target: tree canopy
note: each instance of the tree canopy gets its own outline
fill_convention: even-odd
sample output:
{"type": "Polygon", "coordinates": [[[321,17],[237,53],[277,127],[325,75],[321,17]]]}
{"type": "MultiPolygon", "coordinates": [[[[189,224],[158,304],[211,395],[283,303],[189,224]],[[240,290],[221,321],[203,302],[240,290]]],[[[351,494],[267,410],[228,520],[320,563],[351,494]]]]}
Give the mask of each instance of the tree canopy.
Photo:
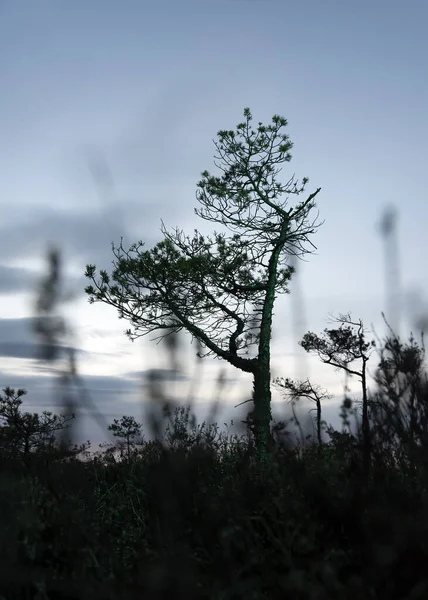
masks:
{"type": "Polygon", "coordinates": [[[236,131],[222,130],[218,132],[219,140],[214,142],[217,152],[215,164],[223,173],[217,177],[204,170],[197,186],[196,198],[203,208],[194,210],[202,219],[224,224],[234,235],[214,232],[213,237],[201,235],[195,228],[193,237],[185,236],[177,227],[172,234],[166,231],[163,221],[161,228],[165,238],[150,250],[139,251],[144,244],[141,240],[125,252],[121,242],[119,248],[112,247],[117,260],[112,276],[113,285],[105,269],[100,271],[101,282],[95,282],[96,265],[87,265],[85,275],[95,283],[96,289],[91,285],[85,288],[90,303],[100,301],[117,307],[120,318],[128,318],[134,326],[134,333],[129,329],[125,332],[132,340],[157,330],[166,332],[160,338],[185,329],[207,352],[203,356],[213,355],[254,376],[255,429],[259,444],[263,446],[267,439],[270,419],[270,347],[273,308],[277,293],[286,293],[294,268],[288,263],[291,256],[302,256],[315,247],[309,238],[318,229],[317,217],[309,219],[319,188],[294,207],[287,207],[288,196],[303,194],[308,180],[304,177],[300,185],[293,175],[284,185],[278,181],[279,164],[291,161],[292,141],[281,130],[288,124],[285,118],[274,115],[269,126],[259,123],[256,132],[250,125],[253,116],[247,107],[244,111],[245,121],[237,125],[236,131]],[[256,345],[258,352],[256,358],[246,358],[250,347],[256,345]]]}

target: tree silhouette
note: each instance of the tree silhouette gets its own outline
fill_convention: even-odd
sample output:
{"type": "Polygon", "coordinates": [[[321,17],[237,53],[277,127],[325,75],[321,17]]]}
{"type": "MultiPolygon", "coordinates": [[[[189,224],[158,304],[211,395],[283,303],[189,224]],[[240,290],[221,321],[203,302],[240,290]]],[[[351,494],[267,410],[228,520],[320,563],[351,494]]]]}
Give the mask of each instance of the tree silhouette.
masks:
{"type": "Polygon", "coordinates": [[[379,345],[379,363],[373,378],[378,387],[370,401],[371,412],[377,442],[383,449],[388,448],[392,451],[394,461],[398,460],[404,462],[418,462],[428,446],[428,381],[425,360],[424,336],[421,332],[421,342],[419,346],[411,333],[405,344],[385,319],[385,314],[381,313],[390,332],[379,345]]]}
{"type": "Polygon", "coordinates": [[[366,343],[365,333],[361,319],[357,322],[353,321],[349,313],[344,315],[340,315],[335,321],[341,324],[338,329],[325,329],[322,337],[310,332],[305,334],[300,344],[306,351],[316,353],[322,361],[344,371],[350,376],[356,376],[361,379],[362,391],[362,424],[364,444],[364,458],[365,468],[369,469],[370,459],[370,431],[368,407],[367,374],[366,366],[370,356],[369,351],[375,344],[374,340],[366,343]],[[349,366],[357,360],[361,360],[361,371],[349,366]]]}
{"type": "Polygon", "coordinates": [[[50,452],[59,455],[76,455],[85,450],[87,446],[71,449],[59,448],[56,444],[56,434],[69,428],[69,422],[74,419],[74,415],[65,416],[56,415],[49,411],[44,411],[40,414],[36,413],[21,412],[20,408],[22,404],[21,397],[28,392],[19,388],[16,393],[12,388],[8,387],[3,389],[5,397],[0,396],[0,451],[3,456],[26,457],[33,453],[50,452]]]}
{"type": "Polygon", "coordinates": [[[135,447],[136,444],[141,442],[142,432],[142,425],[138,423],[133,416],[127,416],[123,415],[120,420],[114,419],[112,424],[107,429],[112,432],[113,436],[120,439],[119,446],[121,457],[123,457],[124,449],[126,452],[126,457],[129,463],[131,457],[132,451],[135,447]]]}
{"type": "Polygon", "coordinates": [[[112,247],[117,260],[112,276],[115,285],[110,285],[110,278],[105,270],[100,270],[101,283],[94,282],[95,265],[87,265],[85,275],[95,283],[98,292],[91,285],[85,288],[90,303],[100,301],[119,308],[119,318],[129,318],[136,332],[126,331],[131,340],[156,330],[167,331],[161,338],[185,329],[208,351],[203,357],[213,354],[243,371],[253,375],[253,395],[254,409],[249,418],[258,449],[264,452],[270,435],[271,408],[270,369],[270,348],[273,308],[277,292],[286,292],[294,269],[287,264],[287,257],[308,253],[305,244],[320,224],[308,221],[318,189],[293,208],[286,209],[286,203],[278,200],[281,195],[300,195],[309,179],[304,178],[300,187],[293,177],[283,186],[275,177],[282,170],[275,165],[291,161],[292,141],[279,131],[288,124],[285,118],[273,115],[272,125],[264,126],[260,121],[256,132],[250,128],[251,113],[248,107],[244,111],[245,121],[237,125],[237,132],[222,130],[218,132],[219,141],[215,144],[221,164],[214,163],[224,173],[218,178],[205,170],[197,187],[197,198],[203,208],[194,212],[203,219],[220,223],[235,233],[230,237],[214,231],[214,240],[195,231],[192,239],[176,229],[173,235],[166,231],[162,220],[161,230],[166,238],[149,251],[139,252],[142,241],[132,245],[129,252],[123,251],[122,238],[119,248],[112,247]],[[237,353],[240,349],[248,351],[250,346],[257,346],[257,357],[247,358],[237,353]]]}
{"type": "Polygon", "coordinates": [[[296,401],[302,398],[306,398],[312,401],[316,404],[316,409],[312,409],[309,412],[316,410],[316,424],[318,451],[320,452],[322,448],[322,426],[323,422],[321,417],[322,413],[322,408],[321,403],[323,399],[330,399],[331,395],[324,390],[321,389],[320,386],[314,386],[307,377],[304,381],[289,379],[291,378],[276,378],[274,383],[279,387],[284,390],[284,394],[289,397],[290,401],[294,403],[296,401]]]}

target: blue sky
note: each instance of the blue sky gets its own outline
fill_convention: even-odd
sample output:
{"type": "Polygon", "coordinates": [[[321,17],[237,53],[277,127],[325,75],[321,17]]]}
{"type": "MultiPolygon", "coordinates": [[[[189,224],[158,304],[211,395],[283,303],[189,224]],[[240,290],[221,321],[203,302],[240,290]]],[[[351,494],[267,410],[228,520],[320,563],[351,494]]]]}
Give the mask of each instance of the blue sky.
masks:
{"type": "MultiPolygon", "coordinates": [[[[297,323],[292,294],[278,298],[275,308],[272,362],[273,376],[309,376],[333,394],[341,394],[344,378],[312,357],[302,363],[296,337],[308,330],[323,331],[329,313],[348,312],[384,334],[381,312],[385,307],[383,247],[377,226],[386,205],[397,207],[401,276],[402,332],[406,334],[424,310],[428,288],[424,265],[428,205],[424,178],[428,156],[428,72],[426,67],[428,6],[424,1],[304,1],[248,0],[163,2],[78,0],[72,2],[3,0],[0,4],[0,236],[0,313],[1,387],[27,388],[24,409],[60,411],[54,392],[52,371],[34,359],[35,337],[29,329],[36,283],[46,270],[47,243],[56,243],[61,249],[67,286],[77,297],[60,310],[74,332],[73,344],[79,351],[78,368],[87,389],[109,422],[125,413],[139,415],[144,376],[152,368],[169,368],[163,351],[146,337],[132,344],[123,333],[130,323],[118,319],[116,308],[100,304],[89,305],[84,291],[86,263],[112,271],[112,241],[117,245],[123,235],[125,249],[141,238],[149,248],[162,239],[161,218],[169,231],[178,226],[190,235],[195,228],[205,235],[221,228],[194,215],[196,185],[203,170],[213,171],[214,140],[219,129],[234,129],[249,105],[255,122],[269,123],[274,113],[288,118],[288,132],[294,144],[292,162],[284,166],[283,178],[309,176],[308,193],[321,186],[317,204],[323,224],[313,240],[319,250],[300,267],[298,282],[306,310],[297,323]]],[[[236,416],[232,406],[250,394],[252,378],[226,366],[231,385],[224,398],[227,419],[236,416]]],[[[222,365],[218,360],[206,359],[198,395],[203,416],[222,365]]],[[[170,388],[177,399],[186,397],[194,368],[194,347],[185,336],[182,352],[184,377],[170,388]]],[[[87,417],[80,437],[102,442],[103,432],[87,417]]],[[[325,405],[325,416],[337,426],[338,399],[325,405]]]]}

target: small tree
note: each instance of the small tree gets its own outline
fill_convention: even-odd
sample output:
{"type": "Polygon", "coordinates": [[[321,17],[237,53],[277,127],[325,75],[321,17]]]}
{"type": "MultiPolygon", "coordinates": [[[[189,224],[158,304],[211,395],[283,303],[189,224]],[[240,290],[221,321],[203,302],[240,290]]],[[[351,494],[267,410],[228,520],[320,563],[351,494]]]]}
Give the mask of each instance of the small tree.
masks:
{"type": "Polygon", "coordinates": [[[340,327],[336,329],[325,329],[322,337],[310,332],[306,333],[299,344],[308,352],[316,353],[322,361],[344,371],[350,376],[356,376],[361,379],[362,391],[362,424],[364,447],[364,462],[367,470],[370,466],[370,431],[368,407],[367,376],[366,366],[370,357],[369,349],[375,345],[375,341],[366,342],[365,333],[361,319],[353,322],[349,313],[344,315],[340,314],[334,321],[340,323],[340,327]],[[357,360],[361,360],[361,370],[356,370],[349,366],[357,360]]]}
{"type": "Polygon", "coordinates": [[[2,390],[6,396],[0,398],[0,446],[3,453],[14,456],[25,456],[35,452],[55,451],[56,432],[69,428],[68,422],[74,419],[74,415],[66,416],[55,415],[51,412],[45,411],[41,414],[26,412],[22,413],[20,409],[22,402],[21,397],[27,393],[25,390],[20,389],[15,393],[14,389],[8,387],[2,390]]]}
{"type": "Polygon", "coordinates": [[[310,410],[316,410],[316,427],[317,433],[318,451],[320,452],[322,448],[322,410],[321,403],[323,399],[327,399],[332,397],[327,392],[322,390],[319,386],[313,386],[313,385],[308,378],[304,381],[297,381],[287,378],[277,378],[274,383],[279,387],[285,390],[285,395],[289,397],[291,402],[295,402],[301,398],[306,398],[316,403],[316,409],[312,409],[310,410]]]}
{"type": "MultiPolygon", "coordinates": [[[[167,331],[163,337],[186,329],[207,352],[203,357],[212,354],[253,376],[254,427],[257,446],[264,454],[270,434],[271,408],[270,369],[270,349],[273,309],[277,291],[288,292],[288,284],[294,270],[286,262],[287,256],[306,254],[305,244],[319,225],[307,221],[320,187],[294,208],[286,208],[285,203],[278,200],[281,195],[300,195],[309,179],[304,178],[300,187],[293,177],[284,185],[275,180],[280,170],[276,165],[290,161],[292,144],[287,135],[279,133],[288,121],[274,114],[272,125],[264,126],[260,121],[256,132],[251,128],[252,113],[248,107],[244,111],[245,121],[239,124],[236,132],[224,130],[218,132],[219,142],[215,142],[221,163],[215,165],[224,172],[220,178],[204,171],[198,184],[197,199],[204,208],[194,212],[201,218],[222,224],[235,233],[231,238],[214,231],[214,240],[204,237],[196,231],[193,238],[185,237],[177,229],[174,234],[167,233],[162,222],[162,232],[166,238],[149,251],[137,252],[144,242],[132,245],[130,251],[137,253],[137,257],[119,255],[111,245],[118,260],[111,278],[119,285],[109,285],[110,278],[106,271],[100,269],[101,283],[94,282],[95,265],[88,265],[84,274],[96,284],[97,292],[92,285],[85,288],[90,303],[100,301],[119,308],[119,318],[128,317],[135,327],[134,335],[129,328],[126,333],[132,340],[156,330],[167,331]],[[242,357],[237,351],[246,349],[246,355],[251,344],[257,346],[256,358],[242,357]]],[[[122,240],[118,250],[123,251],[122,240]]]]}
{"type": "Polygon", "coordinates": [[[132,416],[122,416],[120,420],[114,419],[113,423],[107,429],[111,431],[114,437],[120,438],[119,447],[121,454],[121,458],[123,455],[123,449],[126,449],[127,460],[130,461],[132,451],[137,443],[141,443],[142,425],[136,422],[135,418],[132,416]]]}
{"type": "Polygon", "coordinates": [[[378,442],[385,447],[394,448],[394,459],[400,456],[413,462],[411,454],[419,454],[428,450],[428,385],[425,367],[425,347],[422,333],[420,347],[411,333],[408,342],[404,343],[388,324],[390,335],[386,336],[379,348],[379,363],[374,378],[377,388],[370,401],[371,410],[375,424],[375,429],[378,442]]]}

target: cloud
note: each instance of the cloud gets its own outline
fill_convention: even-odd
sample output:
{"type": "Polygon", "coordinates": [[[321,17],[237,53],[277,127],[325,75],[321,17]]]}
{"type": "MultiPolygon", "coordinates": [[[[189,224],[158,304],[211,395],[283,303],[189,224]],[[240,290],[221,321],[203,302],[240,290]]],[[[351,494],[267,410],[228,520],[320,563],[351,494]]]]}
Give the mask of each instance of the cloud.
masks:
{"type": "MultiPolygon", "coordinates": [[[[35,324],[35,319],[31,317],[23,318],[0,319],[0,357],[23,359],[37,359],[47,348],[47,344],[39,344],[37,339],[31,328],[35,324]]],[[[64,353],[69,351],[72,347],[68,346],[60,346],[58,359],[64,353]]],[[[73,348],[77,355],[84,355],[88,353],[85,350],[77,348],[73,348]]]]}
{"type": "MultiPolygon", "coordinates": [[[[190,381],[190,377],[174,373],[167,369],[152,369],[125,372],[119,376],[99,375],[83,375],[79,377],[79,383],[73,382],[65,389],[59,387],[60,383],[58,372],[49,365],[40,361],[33,365],[31,374],[26,373],[24,369],[19,373],[5,369],[0,370],[1,389],[9,386],[17,390],[21,388],[28,392],[23,398],[22,410],[32,412],[51,411],[56,414],[62,414],[66,408],[66,399],[71,398],[75,402],[74,410],[77,416],[70,431],[70,439],[77,444],[89,439],[92,443],[92,450],[96,450],[99,443],[111,440],[107,428],[115,418],[119,418],[124,415],[133,416],[143,425],[147,440],[151,437],[147,414],[150,404],[150,379],[153,374],[161,381],[166,397],[178,405],[192,403],[199,424],[210,417],[212,406],[211,400],[200,401],[198,397],[180,394],[176,384],[190,381]]],[[[234,408],[249,395],[243,393],[241,400],[229,401],[227,392],[221,395],[218,413],[213,416],[221,430],[227,429],[232,419],[237,426],[244,419],[250,403],[234,408]]],[[[342,398],[337,397],[325,402],[323,408],[323,417],[336,427],[340,427],[338,416],[338,408],[342,398]]],[[[276,421],[291,418],[291,406],[284,401],[274,401],[272,407],[273,416],[276,421]]],[[[314,407],[304,403],[296,410],[303,423],[305,429],[309,428],[307,410],[314,407]]],[[[214,381],[204,378],[202,384],[214,386],[214,381]]],[[[231,432],[240,432],[234,428],[231,432]]]]}
{"type": "Polygon", "coordinates": [[[37,282],[37,275],[29,269],[12,267],[0,264],[0,295],[8,295],[27,291],[29,286],[35,286],[37,282]]]}

